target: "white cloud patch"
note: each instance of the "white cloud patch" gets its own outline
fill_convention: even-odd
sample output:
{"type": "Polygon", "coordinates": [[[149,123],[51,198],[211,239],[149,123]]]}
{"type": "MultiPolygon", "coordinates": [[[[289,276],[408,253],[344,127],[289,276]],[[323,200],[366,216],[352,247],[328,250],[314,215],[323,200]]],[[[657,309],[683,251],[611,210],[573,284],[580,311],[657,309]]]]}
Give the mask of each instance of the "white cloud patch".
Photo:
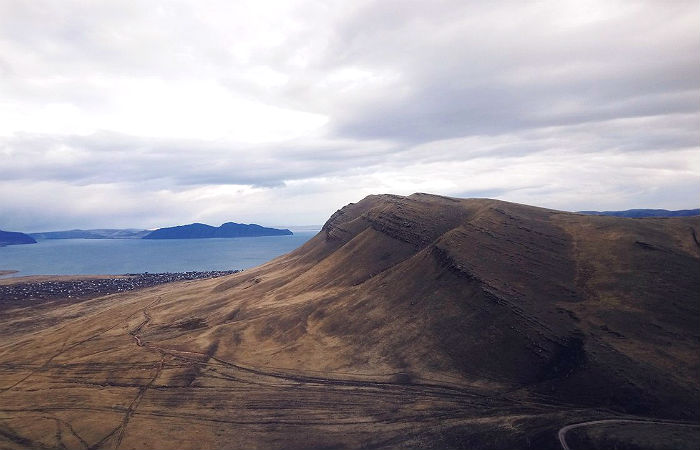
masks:
{"type": "Polygon", "coordinates": [[[0,228],[32,231],[72,227],[157,226],[196,221],[215,223],[231,220],[280,225],[322,223],[337,207],[371,193],[427,191],[445,195],[486,196],[568,210],[646,207],[683,208],[696,207],[700,172],[699,142],[700,44],[697,38],[698,2],[609,2],[481,3],[454,1],[267,2],[115,1],[0,0],[0,228]]]}

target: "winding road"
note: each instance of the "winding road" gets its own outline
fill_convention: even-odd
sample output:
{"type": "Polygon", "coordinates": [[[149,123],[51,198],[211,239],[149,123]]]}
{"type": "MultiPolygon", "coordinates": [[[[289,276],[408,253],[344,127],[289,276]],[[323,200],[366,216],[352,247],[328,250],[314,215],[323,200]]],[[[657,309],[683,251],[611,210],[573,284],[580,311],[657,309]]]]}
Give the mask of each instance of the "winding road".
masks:
{"type": "Polygon", "coordinates": [[[694,424],[682,422],[677,422],[656,420],[634,419],[600,419],[602,420],[587,421],[568,425],[561,428],[558,432],[558,438],[563,450],[574,450],[567,444],[566,435],[570,430],[583,427],[595,425],[618,423],[639,423],[654,424],[669,425],[689,427],[700,427],[700,424],[694,424]]]}

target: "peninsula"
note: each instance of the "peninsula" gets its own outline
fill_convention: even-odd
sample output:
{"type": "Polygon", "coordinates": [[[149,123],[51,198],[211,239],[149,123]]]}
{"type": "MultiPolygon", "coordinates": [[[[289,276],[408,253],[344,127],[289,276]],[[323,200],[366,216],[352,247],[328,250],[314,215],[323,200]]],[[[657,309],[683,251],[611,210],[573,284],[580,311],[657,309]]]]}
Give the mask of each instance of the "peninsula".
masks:
{"type": "Polygon", "coordinates": [[[13,232],[0,230],[0,247],[8,245],[31,244],[36,243],[36,240],[32,238],[32,237],[20,232],[13,232]]]}

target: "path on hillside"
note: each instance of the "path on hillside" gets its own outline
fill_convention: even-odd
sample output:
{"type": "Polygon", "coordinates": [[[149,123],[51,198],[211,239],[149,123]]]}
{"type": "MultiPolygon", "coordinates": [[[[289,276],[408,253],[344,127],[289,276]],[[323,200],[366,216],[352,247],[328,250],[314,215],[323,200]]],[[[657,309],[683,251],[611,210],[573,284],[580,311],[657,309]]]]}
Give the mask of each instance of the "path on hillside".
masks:
{"type": "Polygon", "coordinates": [[[145,319],[129,332],[135,343],[139,347],[178,359],[188,361],[203,366],[219,365],[235,369],[249,374],[300,383],[309,383],[329,385],[380,388],[384,387],[404,390],[417,391],[436,396],[445,397],[494,400],[489,396],[469,388],[441,384],[432,380],[425,381],[402,382],[374,380],[362,380],[350,378],[336,378],[297,374],[283,372],[270,367],[263,368],[246,366],[239,363],[218,358],[209,353],[192,351],[179,350],[163,347],[144,340],[139,334],[143,328],[153,320],[149,310],[160,302],[160,298],[144,307],[142,312],[145,319]]]}
{"type": "Polygon", "coordinates": [[[679,422],[645,419],[601,419],[599,420],[589,421],[572,424],[562,427],[558,432],[558,438],[563,450],[572,450],[566,442],[566,433],[571,430],[578,428],[595,425],[617,423],[639,423],[668,425],[690,427],[700,427],[700,425],[683,422],[679,422]]]}

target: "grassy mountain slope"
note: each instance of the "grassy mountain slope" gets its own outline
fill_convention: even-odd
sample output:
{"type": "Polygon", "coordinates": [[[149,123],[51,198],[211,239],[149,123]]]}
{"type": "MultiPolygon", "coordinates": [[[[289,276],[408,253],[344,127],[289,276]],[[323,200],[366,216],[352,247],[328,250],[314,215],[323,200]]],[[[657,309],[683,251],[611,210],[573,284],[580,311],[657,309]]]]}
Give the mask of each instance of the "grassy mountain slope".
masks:
{"type": "Polygon", "coordinates": [[[411,196],[374,195],[336,211],[318,235],[293,252],[257,268],[224,278],[175,284],[76,303],[9,312],[1,321],[0,377],[0,437],[11,448],[69,445],[97,448],[306,448],[310,447],[557,448],[556,429],[572,421],[624,415],[698,421],[699,414],[700,276],[699,218],[632,219],[574,214],[485,199],[456,199],[416,193],[411,196]]]}

